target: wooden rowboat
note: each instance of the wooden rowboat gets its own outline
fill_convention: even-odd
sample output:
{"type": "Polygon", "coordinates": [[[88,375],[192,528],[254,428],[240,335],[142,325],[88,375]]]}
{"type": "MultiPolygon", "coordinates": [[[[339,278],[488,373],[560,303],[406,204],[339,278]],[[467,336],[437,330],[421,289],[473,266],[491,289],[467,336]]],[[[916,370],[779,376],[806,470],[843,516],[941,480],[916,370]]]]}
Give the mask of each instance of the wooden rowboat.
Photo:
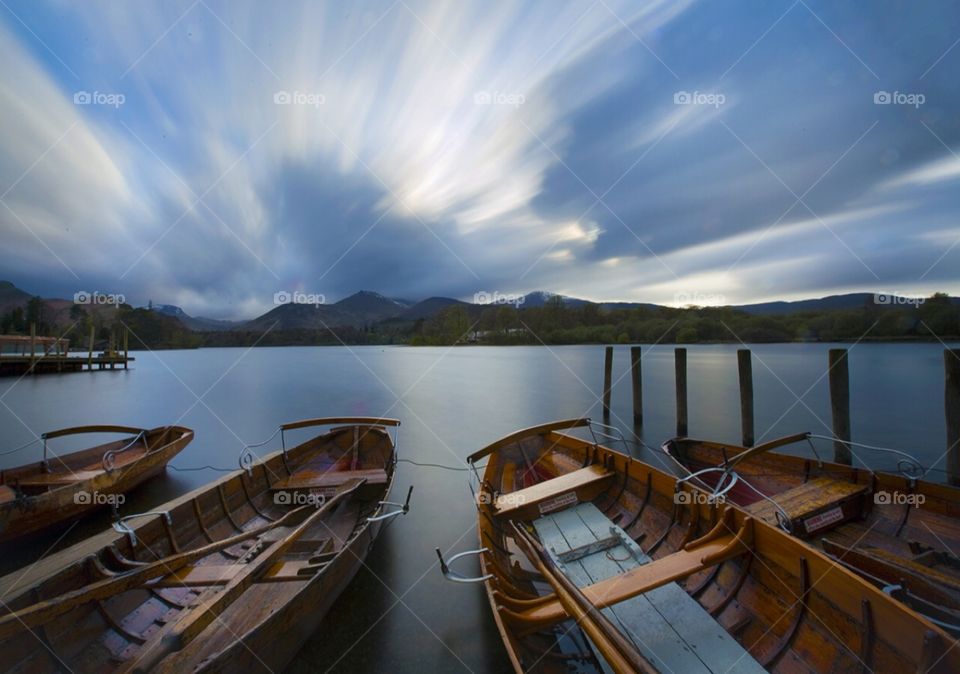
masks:
{"type": "Polygon", "coordinates": [[[52,672],[67,668],[76,672],[280,671],[292,658],[363,563],[385,521],[408,511],[408,505],[385,502],[395,474],[395,445],[385,426],[399,426],[398,420],[357,417],[312,419],[283,425],[280,432],[322,425],[337,426],[293,448],[277,451],[258,462],[242,461],[245,468],[160,507],[157,511],[127,518],[113,525],[119,531],[102,548],[48,576],[5,602],[0,624],[0,650],[5,668],[33,672],[52,672]]]}
{"type": "Polygon", "coordinates": [[[809,439],[807,432],[778,439],[751,448],[679,437],[664,443],[663,449],[693,475],[688,478],[756,517],[778,526],[805,540],[958,636],[960,632],[960,496],[960,489],[919,479],[922,472],[917,462],[905,455],[897,456],[902,474],[893,474],[770,451],[809,439]]]}
{"type": "Polygon", "coordinates": [[[0,471],[0,541],[4,541],[82,516],[100,507],[117,503],[116,495],[124,493],[164,470],[168,462],[190,443],[194,435],[192,430],[179,426],[165,426],[148,430],[123,426],[98,425],[69,428],[45,433],[41,436],[45,455],[42,461],[0,471]],[[72,453],[55,456],[47,447],[47,440],[87,433],[116,433],[133,436],[72,453]]]}
{"type": "Polygon", "coordinates": [[[740,509],[708,501],[706,490],[616,451],[559,431],[589,425],[589,420],[575,419],[526,429],[506,437],[468,457],[471,464],[487,457],[477,501],[481,550],[459,555],[478,554],[482,576],[466,579],[441,558],[441,568],[450,580],[483,583],[508,654],[517,672],[862,672],[960,672],[960,653],[952,636],[818,551],[740,509]]]}

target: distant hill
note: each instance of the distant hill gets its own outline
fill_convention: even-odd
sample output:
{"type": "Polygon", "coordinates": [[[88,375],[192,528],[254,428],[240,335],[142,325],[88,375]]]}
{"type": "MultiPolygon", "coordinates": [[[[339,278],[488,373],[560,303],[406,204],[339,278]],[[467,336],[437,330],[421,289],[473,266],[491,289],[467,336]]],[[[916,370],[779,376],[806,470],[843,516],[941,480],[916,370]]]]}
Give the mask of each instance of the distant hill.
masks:
{"type": "Polygon", "coordinates": [[[595,302],[588,300],[562,295],[545,291],[534,291],[524,296],[524,301],[519,306],[519,308],[534,308],[543,307],[552,297],[561,297],[566,307],[574,308],[590,304],[597,304],[602,310],[617,310],[641,308],[658,308],[660,305],[650,303],[630,302],[595,302]]]}
{"type": "Polygon", "coordinates": [[[25,305],[32,296],[28,293],[18,288],[12,283],[8,281],[0,281],[0,312],[5,312],[16,307],[25,305]]]}
{"type": "MultiPolygon", "coordinates": [[[[821,298],[795,301],[780,301],[734,306],[732,308],[754,315],[787,315],[807,311],[851,310],[867,307],[903,307],[904,303],[889,295],[878,296],[873,293],[851,293],[840,295],[833,295],[821,298]]],[[[950,297],[950,303],[960,306],[960,298],[950,297]]]]}
{"type": "Polygon", "coordinates": [[[184,325],[192,330],[201,332],[210,331],[218,331],[229,330],[243,324],[243,321],[233,321],[190,316],[179,307],[174,305],[155,304],[152,309],[159,313],[176,318],[184,325]]]}
{"type": "Polygon", "coordinates": [[[400,320],[415,320],[429,318],[448,307],[457,305],[465,307],[471,307],[471,304],[456,299],[444,297],[431,297],[409,307],[399,314],[396,318],[400,320]]]}
{"type": "Polygon", "coordinates": [[[370,291],[360,291],[330,306],[341,312],[354,316],[362,322],[374,322],[396,316],[409,307],[411,303],[403,300],[388,298],[376,292],[370,291]]]}
{"type": "Polygon", "coordinates": [[[311,305],[292,302],[280,305],[260,316],[235,328],[247,331],[265,331],[273,325],[275,330],[321,329],[346,326],[357,327],[376,323],[399,316],[409,307],[409,303],[402,300],[392,299],[371,291],[361,291],[336,303],[311,305]]]}

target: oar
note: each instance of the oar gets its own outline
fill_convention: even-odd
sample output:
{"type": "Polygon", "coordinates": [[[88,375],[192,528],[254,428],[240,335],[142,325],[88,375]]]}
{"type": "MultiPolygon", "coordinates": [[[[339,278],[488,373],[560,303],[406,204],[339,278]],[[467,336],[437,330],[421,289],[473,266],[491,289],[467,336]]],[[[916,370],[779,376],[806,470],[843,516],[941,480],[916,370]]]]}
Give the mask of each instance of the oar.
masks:
{"type": "Polygon", "coordinates": [[[158,666],[167,656],[184,648],[248,589],[304,532],[342,500],[353,493],[365,482],[366,478],[358,478],[347,483],[349,487],[338,493],[305,519],[287,535],[275,542],[263,553],[248,564],[222,588],[209,588],[198,599],[196,608],[186,611],[175,621],[167,624],[164,628],[153,635],[141,648],[137,656],[119,669],[117,673],[148,672],[158,666]]]}
{"type": "Polygon", "coordinates": [[[312,506],[304,505],[289,512],[281,518],[257,528],[220,541],[216,541],[199,548],[168,556],[126,573],[89,584],[59,597],[39,602],[0,618],[0,640],[45,622],[89,601],[105,599],[143,584],[155,578],[173,573],[179,569],[197,560],[284,525],[312,506]]]}
{"type": "Polygon", "coordinates": [[[583,593],[556,565],[541,545],[514,520],[511,524],[515,534],[514,539],[518,547],[551,585],[558,599],[568,613],[587,634],[601,652],[605,660],[617,674],[640,672],[647,674],[656,674],[659,670],[655,668],[606,616],[597,609],[583,593]]]}

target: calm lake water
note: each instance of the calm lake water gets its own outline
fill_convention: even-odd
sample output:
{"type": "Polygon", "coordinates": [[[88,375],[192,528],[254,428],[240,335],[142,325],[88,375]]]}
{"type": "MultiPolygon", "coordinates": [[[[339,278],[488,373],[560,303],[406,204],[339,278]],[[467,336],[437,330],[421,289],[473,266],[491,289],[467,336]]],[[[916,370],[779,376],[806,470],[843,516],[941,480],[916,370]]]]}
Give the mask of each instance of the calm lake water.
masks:
{"type": "MultiPolygon", "coordinates": [[[[603,346],[418,348],[400,347],[304,347],[138,352],[131,370],[0,379],[0,451],[21,445],[46,430],[98,422],[148,427],[178,423],[196,430],[195,441],[171,462],[173,467],[234,467],[242,447],[268,438],[280,423],[308,417],[343,415],[395,416],[402,420],[398,446],[401,458],[463,467],[462,457],[516,429],[557,419],[586,415],[601,420],[603,346]]],[[[447,584],[436,566],[435,546],[450,554],[477,547],[474,510],[467,485],[467,474],[400,463],[393,496],[399,500],[411,483],[415,486],[411,513],[386,529],[361,572],[333,608],[323,628],[297,656],[290,671],[378,672],[383,671],[509,671],[481,586],[447,584]]],[[[852,434],[855,441],[905,449],[936,470],[944,468],[943,346],[936,344],[859,344],[850,351],[852,434]]],[[[800,431],[830,434],[827,354],[828,344],[754,345],[757,442],[800,431]]],[[[736,345],[706,345],[688,347],[689,435],[738,443],[740,437],[736,345]]],[[[654,447],[675,433],[673,346],[645,347],[643,366],[645,421],[640,438],[654,447]]],[[[168,472],[130,494],[122,512],[140,513],[223,474],[204,469],[168,472]]],[[[632,422],[628,347],[615,348],[612,420],[630,438],[632,422]]],[[[0,571],[6,573],[35,560],[56,542],[57,534],[3,550],[0,571]]],[[[60,549],[110,525],[107,513],[77,525],[53,548],[60,549]]],[[[0,460],[0,469],[38,459],[39,445],[0,460]]],[[[895,463],[884,455],[856,449],[857,455],[878,468],[895,463]]],[[[663,458],[636,447],[635,454],[657,463],[663,458]]],[[[816,441],[823,457],[831,457],[830,442],[816,441]]],[[[60,452],[80,447],[63,442],[52,446],[60,452]]],[[[279,438],[258,453],[279,448],[279,438]]],[[[929,478],[942,481],[942,472],[932,471],[929,478]]]]}

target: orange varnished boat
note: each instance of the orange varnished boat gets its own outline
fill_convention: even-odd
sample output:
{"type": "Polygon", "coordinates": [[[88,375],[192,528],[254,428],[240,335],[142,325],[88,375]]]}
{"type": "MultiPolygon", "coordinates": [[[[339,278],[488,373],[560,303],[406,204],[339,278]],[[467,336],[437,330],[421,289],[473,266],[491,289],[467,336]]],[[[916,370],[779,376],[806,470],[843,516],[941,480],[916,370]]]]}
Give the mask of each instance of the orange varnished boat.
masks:
{"type": "Polygon", "coordinates": [[[770,441],[752,448],[687,438],[676,438],[664,443],[663,449],[692,475],[687,478],[753,515],[802,538],[955,634],[960,636],[960,557],[960,489],[920,479],[924,471],[914,459],[898,451],[896,458],[902,474],[887,473],[771,451],[810,439],[809,434],[803,433],[770,441]]]}
{"type": "Polygon", "coordinates": [[[148,430],[116,425],[98,425],[70,428],[44,433],[41,437],[44,448],[44,457],[42,461],[0,471],[0,541],[4,541],[82,516],[100,507],[117,502],[113,496],[124,493],[164,470],[168,462],[190,443],[194,435],[192,430],[179,426],[165,426],[148,430]],[[133,436],[76,452],[56,456],[46,447],[49,440],[87,433],[116,433],[133,436]]]}
{"type": "Polygon", "coordinates": [[[441,558],[443,572],[451,581],[483,583],[508,654],[517,672],[863,672],[960,672],[960,651],[948,633],[815,549],[741,509],[710,500],[706,490],[614,450],[560,431],[589,426],[589,420],[578,419],[547,424],[514,433],[471,455],[470,463],[486,459],[477,500],[480,543],[479,557],[482,577],[467,579],[441,558]]]}
{"type": "Polygon", "coordinates": [[[310,419],[281,426],[281,431],[333,425],[332,429],[292,448],[277,451],[255,463],[247,452],[244,468],[157,508],[154,512],[124,518],[113,526],[118,531],[93,553],[79,552],[74,561],[5,599],[0,624],[2,670],[30,672],[186,672],[191,671],[272,672],[281,670],[318,626],[320,620],[363,563],[385,521],[408,511],[408,504],[386,502],[396,469],[395,443],[385,427],[400,425],[398,420],[360,417],[310,419]]]}

